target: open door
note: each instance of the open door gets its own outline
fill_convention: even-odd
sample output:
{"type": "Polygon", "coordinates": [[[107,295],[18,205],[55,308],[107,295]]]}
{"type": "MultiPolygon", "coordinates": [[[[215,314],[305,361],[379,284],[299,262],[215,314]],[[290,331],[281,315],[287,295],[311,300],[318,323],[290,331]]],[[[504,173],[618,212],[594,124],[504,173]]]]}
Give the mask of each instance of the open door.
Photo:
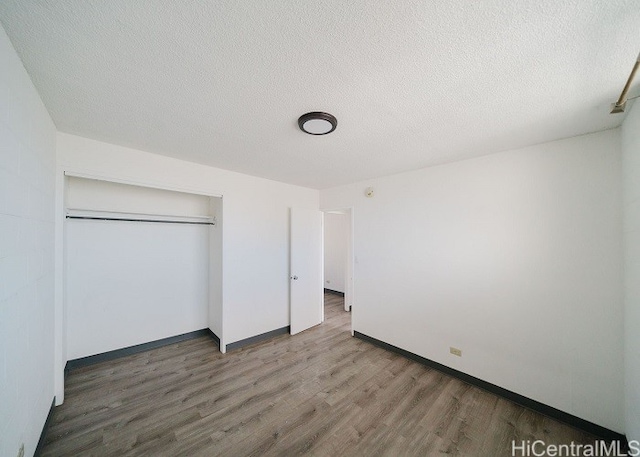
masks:
{"type": "Polygon", "coordinates": [[[324,317],[323,300],[323,215],[321,211],[299,208],[291,208],[290,253],[290,333],[295,334],[321,323],[324,317]]]}

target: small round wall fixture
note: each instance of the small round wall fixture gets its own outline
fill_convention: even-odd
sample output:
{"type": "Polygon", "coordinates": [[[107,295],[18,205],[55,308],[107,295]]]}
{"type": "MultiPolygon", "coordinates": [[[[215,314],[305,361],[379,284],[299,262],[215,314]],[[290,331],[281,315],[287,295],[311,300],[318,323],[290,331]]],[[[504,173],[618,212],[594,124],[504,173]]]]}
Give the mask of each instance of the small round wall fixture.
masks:
{"type": "Polygon", "coordinates": [[[331,114],[323,112],[310,112],[301,116],[298,120],[299,128],[304,132],[313,135],[325,135],[334,131],[337,126],[337,119],[331,114]]]}

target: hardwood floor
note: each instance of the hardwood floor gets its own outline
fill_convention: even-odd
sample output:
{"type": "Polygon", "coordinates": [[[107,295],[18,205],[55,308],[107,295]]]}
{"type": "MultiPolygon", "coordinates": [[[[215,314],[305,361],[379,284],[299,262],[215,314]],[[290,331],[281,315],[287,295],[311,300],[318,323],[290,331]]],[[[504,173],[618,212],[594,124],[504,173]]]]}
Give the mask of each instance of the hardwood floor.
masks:
{"type": "Polygon", "coordinates": [[[44,456],[287,456],[304,454],[323,456],[425,456],[445,454],[472,456],[511,456],[511,441],[543,439],[547,444],[591,443],[594,437],[429,368],[355,338],[350,335],[350,313],[344,312],[342,297],[325,294],[325,323],[295,336],[285,335],[222,355],[209,337],[203,337],[72,371],[66,379],[65,403],[55,409],[43,452],[44,456]]]}

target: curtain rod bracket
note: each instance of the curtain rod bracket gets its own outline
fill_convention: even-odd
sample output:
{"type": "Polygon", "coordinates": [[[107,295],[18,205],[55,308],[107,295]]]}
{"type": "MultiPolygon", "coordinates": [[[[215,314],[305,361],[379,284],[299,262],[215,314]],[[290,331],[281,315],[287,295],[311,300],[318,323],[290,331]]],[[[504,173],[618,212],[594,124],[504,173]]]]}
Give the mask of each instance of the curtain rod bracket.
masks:
{"type": "Polygon", "coordinates": [[[627,99],[627,94],[630,88],[634,78],[637,71],[640,66],[640,53],[635,62],[631,72],[623,89],[620,96],[616,102],[611,104],[611,109],[610,114],[615,114],[622,113],[625,111],[627,99]]]}

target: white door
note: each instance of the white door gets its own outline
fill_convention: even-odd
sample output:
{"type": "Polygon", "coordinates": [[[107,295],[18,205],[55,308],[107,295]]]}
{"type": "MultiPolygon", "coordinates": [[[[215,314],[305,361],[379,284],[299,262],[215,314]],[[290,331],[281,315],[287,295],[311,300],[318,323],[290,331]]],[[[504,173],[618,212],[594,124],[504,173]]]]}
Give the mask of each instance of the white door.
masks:
{"type": "Polygon", "coordinates": [[[291,208],[290,281],[290,334],[295,334],[321,323],[324,317],[323,300],[323,231],[322,226],[323,216],[321,211],[299,208],[291,208]]]}

